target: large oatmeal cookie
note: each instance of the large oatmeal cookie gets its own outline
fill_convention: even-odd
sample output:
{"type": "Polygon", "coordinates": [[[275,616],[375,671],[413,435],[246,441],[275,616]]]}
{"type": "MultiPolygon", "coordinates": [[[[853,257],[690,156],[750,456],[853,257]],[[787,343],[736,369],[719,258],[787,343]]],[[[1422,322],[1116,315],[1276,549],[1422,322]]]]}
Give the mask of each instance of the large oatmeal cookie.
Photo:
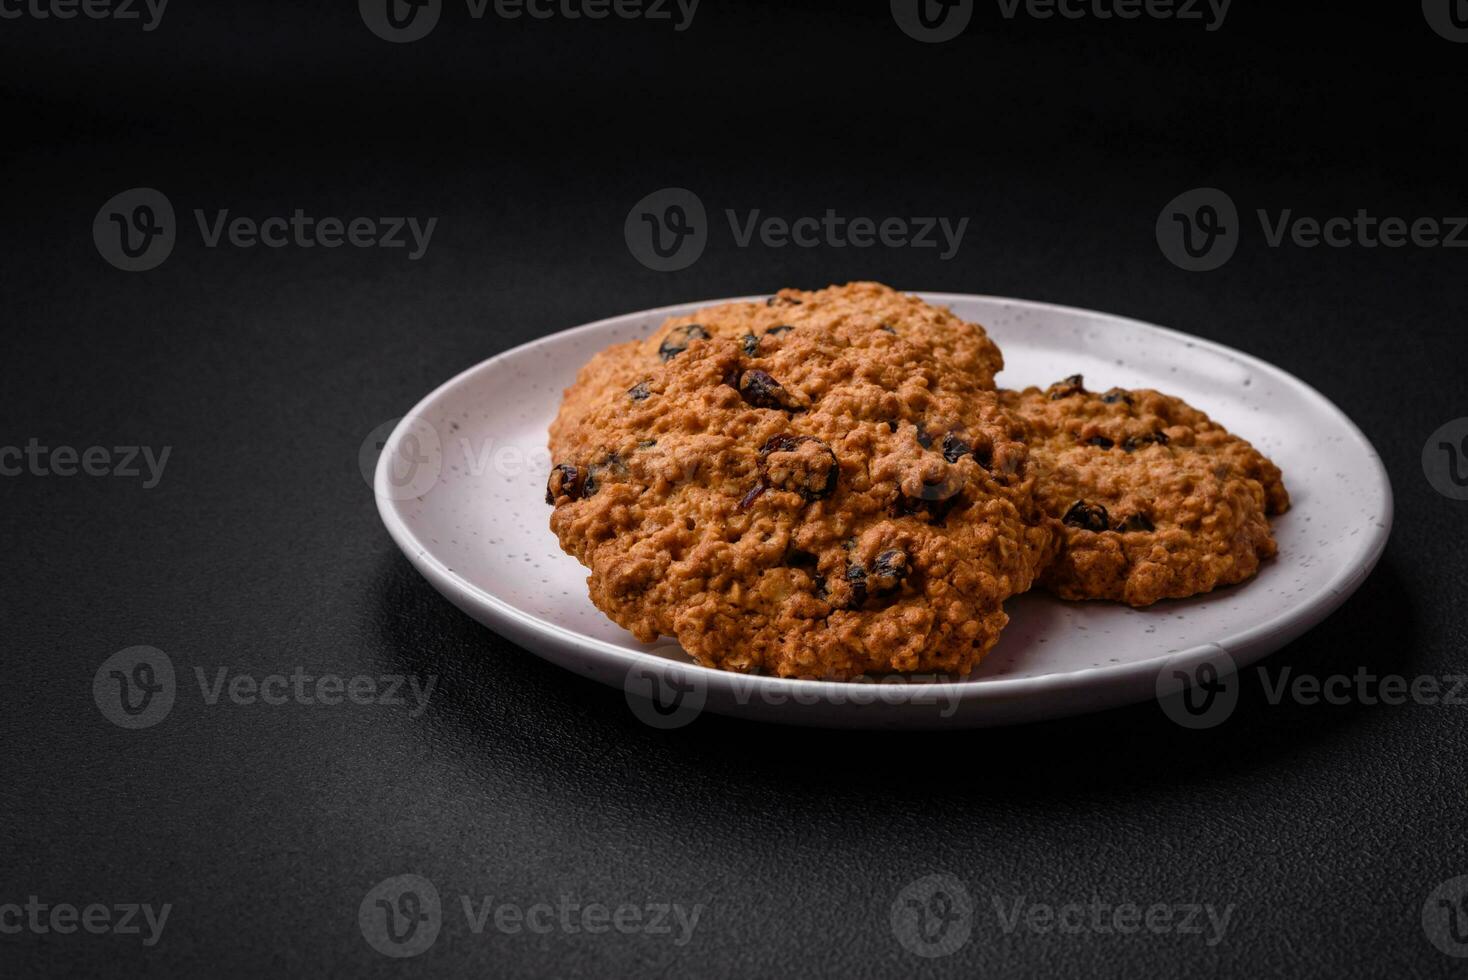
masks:
{"type": "Polygon", "coordinates": [[[612,389],[626,389],[698,342],[710,339],[736,339],[745,355],[756,359],[781,349],[798,333],[818,332],[850,345],[860,345],[876,332],[903,338],[921,356],[946,371],[970,374],[981,388],[993,389],[995,374],[1004,366],[1000,352],[981,327],[963,320],[946,310],[874,282],[857,282],[813,291],[784,289],[766,301],[730,303],[667,320],[649,339],[616,345],[596,355],[581,371],[575,384],[568,390],[557,420],[551,426],[551,448],[559,445],[601,395],[612,389]]]}
{"type": "Polygon", "coordinates": [[[1058,557],[1045,571],[1040,583],[1065,599],[1116,599],[1141,608],[1164,598],[1183,598],[1250,578],[1277,550],[1267,517],[1287,510],[1290,502],[1278,468],[1255,449],[1179,399],[1150,390],[1088,392],[1078,375],[1045,389],[1001,392],[1002,403],[1030,426],[1030,452],[1038,477],[1038,498],[1044,511],[1063,522],[1064,537],[1058,557]]]}
{"type": "MultiPolygon", "coordinates": [[[[550,522],[563,548],[588,567],[591,598],[609,617],[646,642],[670,634],[701,664],[794,677],[839,678],[890,671],[966,674],[994,644],[1007,621],[1003,601],[1028,587],[1054,550],[1055,526],[1036,507],[1022,424],[1005,413],[990,385],[998,351],[950,321],[895,299],[888,311],[906,310],[888,332],[867,311],[811,322],[798,316],[805,303],[753,308],[746,304],[698,314],[709,336],[678,346],[589,400],[574,422],[558,429],[546,499],[556,507],[550,522]],[[937,354],[940,349],[969,365],[965,371],[949,370],[937,354]],[[940,345],[919,322],[949,337],[940,345]],[[740,333],[759,329],[753,344],[740,333]]],[[[661,331],[660,347],[683,325],[676,321],[661,331]]]]}

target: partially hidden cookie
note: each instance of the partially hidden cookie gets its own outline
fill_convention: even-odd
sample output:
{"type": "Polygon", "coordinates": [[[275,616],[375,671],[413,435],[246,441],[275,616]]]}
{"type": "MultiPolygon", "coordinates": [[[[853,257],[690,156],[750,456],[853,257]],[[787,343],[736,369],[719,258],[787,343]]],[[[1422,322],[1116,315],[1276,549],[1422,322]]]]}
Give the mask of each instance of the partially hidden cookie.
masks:
{"type": "Polygon", "coordinates": [[[981,388],[994,389],[994,376],[1003,366],[1002,354],[981,326],[963,320],[948,310],[874,282],[856,282],[814,291],[784,289],[767,300],[724,304],[667,320],[649,339],[616,345],[596,355],[579,373],[576,383],[567,392],[558,417],[551,427],[551,447],[557,446],[599,396],[614,388],[626,389],[691,346],[708,339],[735,339],[746,357],[756,358],[778,351],[795,331],[822,331],[853,339],[876,332],[904,339],[921,356],[945,371],[968,374],[981,388]]]}
{"type": "Polygon", "coordinates": [[[1089,392],[1078,374],[1046,389],[1001,392],[1003,405],[1026,422],[1040,506],[1063,524],[1063,541],[1055,561],[1042,573],[1041,584],[1065,599],[1110,599],[1143,608],[1161,599],[1187,597],[1248,579],[1278,550],[1267,517],[1287,511],[1290,501],[1278,468],[1254,448],[1179,399],[1151,390],[1089,392]]]}
{"type": "Polygon", "coordinates": [[[560,545],[590,569],[590,597],[605,614],[644,641],[671,635],[700,663],[729,670],[832,680],[885,672],[968,673],[995,642],[1007,621],[1003,601],[1029,588],[1056,545],[1055,523],[1037,509],[1023,426],[1002,409],[990,385],[998,351],[948,316],[923,312],[905,300],[882,300],[896,322],[886,331],[871,312],[803,319],[803,302],[732,306],[698,314],[709,336],[667,344],[690,319],[665,326],[655,344],[666,354],[590,396],[571,419],[564,415],[552,443],[556,461],[546,491],[560,545]],[[966,370],[953,370],[939,354],[965,361],[966,370]]]}

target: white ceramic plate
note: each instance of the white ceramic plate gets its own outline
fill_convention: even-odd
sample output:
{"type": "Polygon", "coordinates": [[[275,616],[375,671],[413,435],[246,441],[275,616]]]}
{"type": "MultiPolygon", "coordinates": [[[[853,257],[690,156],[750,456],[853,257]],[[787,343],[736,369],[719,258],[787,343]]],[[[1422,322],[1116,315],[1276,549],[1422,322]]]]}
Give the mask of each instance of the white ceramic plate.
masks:
{"type": "Polygon", "coordinates": [[[711,304],[707,301],[626,315],[572,329],[511,350],[458,375],[421,401],[393,430],[378,462],[374,484],[382,519],[398,546],[433,586],[474,619],[563,668],[625,690],[630,706],[652,723],[675,728],[703,710],[761,720],[832,727],[895,728],[973,727],[1041,720],[1146,700],[1171,690],[1168,679],[1206,663],[1241,667],[1279,648],[1330,614],[1360,585],[1376,562],[1389,535],[1392,507],[1389,480],[1371,444],[1340,410],[1300,380],[1251,356],[1185,334],[1106,314],[1025,301],[955,294],[923,296],[983,325],[1005,352],[1002,386],[1042,385],[1083,372],[1091,389],[1154,387],[1182,397],[1263,450],[1281,466],[1295,506],[1274,524],[1281,555],[1250,582],[1190,600],[1164,602],[1145,610],[1092,603],[1064,603],[1037,592],[1010,600],[1011,624],[974,676],[963,680],[886,678],[879,683],[796,681],[729,674],[693,665],[671,639],[648,647],[605,618],[588,599],[583,568],[557,548],[543,496],[550,464],[544,435],[563,391],[589,356],[611,343],[647,335],[667,317],[711,304]]]}

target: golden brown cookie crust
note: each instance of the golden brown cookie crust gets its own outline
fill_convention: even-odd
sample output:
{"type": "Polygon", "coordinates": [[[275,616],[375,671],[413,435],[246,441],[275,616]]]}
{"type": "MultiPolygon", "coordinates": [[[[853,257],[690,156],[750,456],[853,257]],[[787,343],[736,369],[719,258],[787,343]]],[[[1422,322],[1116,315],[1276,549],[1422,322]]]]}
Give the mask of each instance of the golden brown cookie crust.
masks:
{"type": "Polygon", "coordinates": [[[1057,557],[1041,576],[1041,584],[1065,599],[1110,599],[1141,607],[1165,598],[1182,598],[1248,579],[1277,551],[1267,516],[1287,511],[1290,502],[1278,468],[1254,448],[1179,399],[1150,390],[1088,392],[1080,375],[1047,388],[1001,392],[1002,403],[1030,426],[1029,445],[1038,476],[1038,499],[1044,511],[1063,522],[1063,542],[1057,557]]]}
{"type": "Polygon", "coordinates": [[[1028,588],[1055,546],[1054,524],[1037,510],[1023,427],[1003,410],[990,387],[999,353],[980,331],[882,288],[859,283],[807,304],[813,294],[789,293],[800,303],[737,304],[669,322],[647,345],[673,351],[627,374],[616,350],[583,373],[583,381],[604,386],[561,417],[552,443],[557,463],[546,496],[556,506],[550,522],[563,548],[590,568],[590,597],[608,616],[644,641],[669,634],[704,665],[791,677],[838,678],[892,671],[967,674],[996,641],[1006,621],[1003,600],[1028,588]],[[857,295],[875,300],[877,310],[832,312],[857,295]],[[680,329],[694,322],[709,335],[687,343],[680,329]],[[829,302],[827,314],[802,318],[801,309],[829,302]]]}
{"type": "Polygon", "coordinates": [[[692,344],[708,338],[734,339],[749,357],[761,356],[782,346],[782,338],[797,330],[826,332],[851,341],[876,332],[901,336],[916,348],[919,354],[947,371],[971,375],[981,388],[994,389],[994,376],[1003,366],[1002,354],[980,326],[961,319],[948,310],[874,282],[855,282],[813,291],[784,289],[766,301],[725,304],[667,320],[651,337],[643,341],[620,344],[596,355],[582,370],[572,388],[568,389],[560,413],[551,427],[550,447],[557,448],[597,399],[611,389],[627,389],[692,344]]]}
{"type": "Polygon", "coordinates": [[[573,385],[565,390],[559,411],[549,430],[549,444],[553,453],[568,440],[570,432],[577,428],[598,400],[608,392],[629,388],[643,373],[642,356],[644,341],[636,340],[614,345],[597,353],[581,368],[573,385]]]}

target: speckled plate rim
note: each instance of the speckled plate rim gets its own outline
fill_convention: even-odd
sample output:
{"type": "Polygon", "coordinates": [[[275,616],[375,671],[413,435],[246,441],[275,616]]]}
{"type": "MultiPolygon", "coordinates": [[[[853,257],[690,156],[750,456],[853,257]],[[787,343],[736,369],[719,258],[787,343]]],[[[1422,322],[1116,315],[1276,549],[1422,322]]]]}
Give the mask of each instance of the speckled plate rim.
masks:
{"type": "MultiPolygon", "coordinates": [[[[958,725],[1006,724],[1080,714],[1144,700],[1153,695],[1159,671],[1214,660],[1220,647],[1240,669],[1283,646],[1332,614],[1367,579],[1383,552],[1393,524],[1393,495],[1388,475],[1374,447],[1346,413],[1305,381],[1263,360],[1220,343],[1133,318],[1078,307],[983,294],[914,291],[923,300],[943,306],[974,301],[1033,311],[1096,318],[1159,335],[1203,349],[1293,387],[1324,413],[1334,417],[1372,467],[1382,518],[1328,583],[1293,608],[1223,638],[1144,660],[1074,669],[1031,677],[917,683],[883,689],[883,706],[984,703],[997,707],[1040,702],[1019,712],[1002,710],[981,721],[970,717],[958,725]]],[[[408,502],[393,499],[388,464],[415,418],[428,416],[437,402],[502,364],[566,336],[602,330],[636,317],[653,323],[717,304],[766,299],[763,294],[681,303],[604,318],[522,344],[463,371],[437,387],[414,406],[385,441],[375,473],[374,489],[380,516],[393,541],[430,584],[463,611],[544,658],[568,667],[565,659],[540,650],[538,640],[554,639],[565,648],[561,652],[601,657],[606,668],[581,672],[613,686],[636,668],[648,669],[677,682],[696,684],[709,695],[709,711],[747,716],[761,712],[722,712],[718,696],[735,696],[745,703],[751,685],[807,694],[810,702],[850,706],[871,684],[738,675],[627,648],[585,635],[522,610],[450,570],[412,531],[400,509],[408,502]]],[[[833,722],[810,712],[771,719],[797,724],[853,726],[851,718],[833,722]]],[[[877,727],[888,727],[890,719],[872,718],[877,727]]]]}

